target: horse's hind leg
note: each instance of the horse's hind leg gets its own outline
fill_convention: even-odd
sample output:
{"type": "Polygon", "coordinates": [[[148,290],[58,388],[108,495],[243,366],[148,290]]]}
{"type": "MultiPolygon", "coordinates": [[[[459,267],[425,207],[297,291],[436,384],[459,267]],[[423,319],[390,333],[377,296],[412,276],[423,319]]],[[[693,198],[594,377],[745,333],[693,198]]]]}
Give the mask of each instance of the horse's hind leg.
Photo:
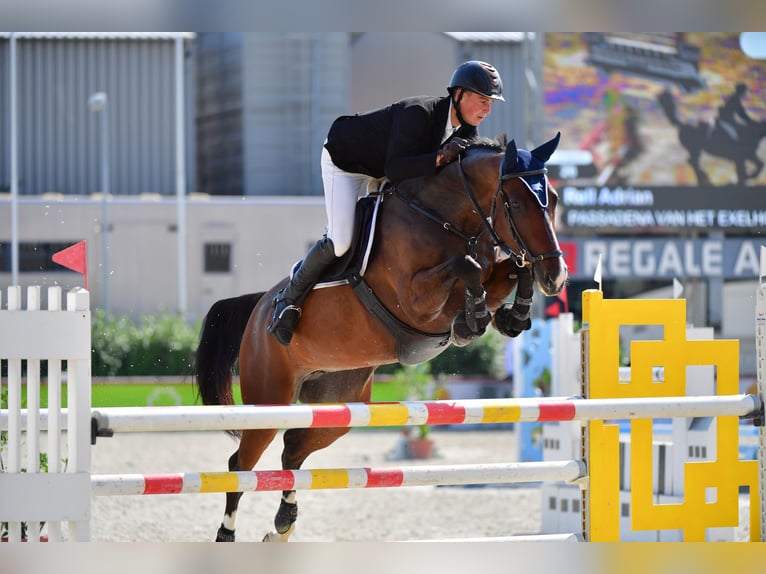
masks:
{"type": "MultiPolygon", "coordinates": [[[[229,471],[246,471],[252,469],[267,447],[272,441],[277,431],[270,429],[258,430],[243,431],[239,449],[229,457],[228,467],[229,471]]],[[[239,502],[243,494],[242,492],[227,492],[224,518],[218,530],[216,538],[216,542],[235,542],[235,529],[236,515],[239,502]]]]}
{"type": "Polygon", "coordinates": [[[698,181],[698,185],[710,185],[710,181],[707,175],[703,170],[701,166],[700,159],[700,152],[690,152],[688,161],[694,172],[696,176],[698,181]]]}
{"type": "Polygon", "coordinates": [[[753,170],[746,177],[749,179],[753,179],[758,177],[764,167],[764,162],[757,156],[754,153],[750,160],[754,163],[753,170]]]}
{"type": "Polygon", "coordinates": [[[747,184],[747,180],[748,176],[747,174],[746,163],[744,159],[741,159],[735,162],[737,182],[737,184],[743,186],[747,184]]]}
{"type": "MultiPolygon", "coordinates": [[[[370,400],[374,368],[364,368],[355,370],[322,374],[311,378],[303,382],[300,393],[300,400],[305,403],[354,402],[366,402],[370,400]]],[[[282,454],[282,469],[299,469],[309,455],[330,445],[342,436],[349,432],[349,427],[337,428],[309,428],[289,429],[284,434],[284,448],[282,454]]],[[[264,537],[264,541],[287,541],[294,530],[298,512],[295,490],[283,491],[279,508],[274,520],[275,530],[264,537]]]]}

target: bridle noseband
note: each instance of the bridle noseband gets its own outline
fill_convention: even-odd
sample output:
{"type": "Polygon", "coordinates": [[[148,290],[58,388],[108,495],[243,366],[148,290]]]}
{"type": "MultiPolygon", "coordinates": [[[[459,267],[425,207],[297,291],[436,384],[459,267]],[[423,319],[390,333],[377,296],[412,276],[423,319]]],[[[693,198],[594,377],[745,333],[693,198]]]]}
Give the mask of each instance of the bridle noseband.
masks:
{"type": "MultiPolygon", "coordinates": [[[[516,254],[504,242],[496,243],[507,254],[515,259],[518,267],[531,266],[546,259],[562,257],[563,253],[560,249],[555,249],[549,252],[534,256],[530,254],[518,230],[510,209],[510,201],[503,187],[503,182],[517,178],[522,178],[535,175],[543,175],[547,173],[547,168],[543,168],[522,172],[503,174],[503,161],[499,168],[498,186],[493,196],[491,212],[494,212],[495,204],[498,195],[502,195],[504,212],[515,241],[522,253],[516,254]]],[[[474,196],[469,189],[461,166],[459,163],[459,172],[469,195],[474,196]]],[[[493,234],[493,241],[497,235],[493,234]]],[[[545,211],[547,206],[542,206],[545,211]]]]}

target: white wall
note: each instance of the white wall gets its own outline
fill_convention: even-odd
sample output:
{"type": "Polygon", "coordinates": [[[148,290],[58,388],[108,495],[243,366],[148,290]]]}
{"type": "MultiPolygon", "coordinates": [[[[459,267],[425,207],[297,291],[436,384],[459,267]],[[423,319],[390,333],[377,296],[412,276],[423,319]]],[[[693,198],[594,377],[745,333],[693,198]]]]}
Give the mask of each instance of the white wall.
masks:
{"type": "MultiPolygon", "coordinates": [[[[188,313],[192,319],[202,316],[215,300],[269,288],[288,273],[290,268],[324,232],[326,219],[322,197],[291,198],[257,197],[245,198],[219,197],[187,202],[187,287],[188,313]],[[232,244],[232,274],[203,274],[203,243],[229,240],[232,244]]],[[[110,304],[112,312],[136,318],[164,310],[177,312],[178,288],[176,205],[174,200],[132,200],[114,200],[110,207],[110,304]]],[[[94,309],[103,306],[102,240],[100,230],[101,202],[85,197],[62,200],[26,199],[19,204],[19,242],[87,241],[91,304],[94,309]]],[[[65,288],[84,285],[81,276],[72,272],[20,273],[21,285],[61,285],[65,288]]],[[[0,199],[0,221],[10,221],[10,203],[0,199]]],[[[0,230],[0,243],[10,242],[10,229],[3,226],[0,230]]],[[[11,273],[0,273],[0,288],[10,285],[11,273]]]]}

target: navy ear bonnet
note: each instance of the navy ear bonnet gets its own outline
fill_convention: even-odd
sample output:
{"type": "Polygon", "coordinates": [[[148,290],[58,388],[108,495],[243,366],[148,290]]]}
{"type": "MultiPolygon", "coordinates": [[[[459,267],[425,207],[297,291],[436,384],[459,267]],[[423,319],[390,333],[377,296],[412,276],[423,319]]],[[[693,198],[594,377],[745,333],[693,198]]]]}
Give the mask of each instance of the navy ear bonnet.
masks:
{"type": "Polygon", "coordinates": [[[533,194],[543,208],[547,208],[548,204],[547,175],[546,177],[545,163],[555,150],[559,142],[560,136],[560,131],[554,138],[531,151],[516,148],[515,141],[511,141],[507,147],[502,169],[503,176],[517,176],[533,194]],[[515,162],[512,167],[508,167],[515,157],[515,162]]]}
{"type": "Polygon", "coordinates": [[[532,154],[525,150],[518,150],[518,156],[520,161],[517,162],[517,167],[520,163],[525,169],[518,171],[534,172],[530,175],[520,177],[521,180],[535,196],[542,208],[547,208],[548,202],[547,178],[544,168],[544,163],[535,158],[532,154]],[[534,173],[537,171],[541,173],[534,173]]]}

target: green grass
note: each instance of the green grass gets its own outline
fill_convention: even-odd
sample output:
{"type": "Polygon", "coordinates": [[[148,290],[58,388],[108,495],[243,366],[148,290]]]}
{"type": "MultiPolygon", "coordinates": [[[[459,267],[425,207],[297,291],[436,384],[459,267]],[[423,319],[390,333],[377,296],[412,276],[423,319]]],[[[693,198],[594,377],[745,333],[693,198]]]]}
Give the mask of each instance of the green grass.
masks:
{"type": "MultiPolygon", "coordinates": [[[[179,405],[188,406],[201,404],[196,397],[196,387],[191,383],[93,383],[92,388],[92,407],[165,406],[179,405]]],[[[372,402],[393,402],[405,400],[404,393],[399,385],[387,383],[377,383],[373,384],[372,402]]],[[[41,407],[45,408],[48,404],[48,385],[41,385],[41,407]]],[[[233,391],[236,404],[241,404],[239,386],[235,383],[233,391]]],[[[67,403],[67,390],[65,384],[62,389],[62,401],[64,407],[67,403]]],[[[26,405],[27,388],[22,386],[22,403],[26,405]]]]}
{"type": "MultiPolygon", "coordinates": [[[[174,406],[179,405],[188,406],[202,404],[197,398],[196,387],[189,383],[168,384],[164,383],[132,384],[107,383],[103,384],[93,384],[91,398],[93,407],[132,406],[174,406]]],[[[239,399],[239,388],[236,384],[234,391],[234,396],[239,399]]]]}

